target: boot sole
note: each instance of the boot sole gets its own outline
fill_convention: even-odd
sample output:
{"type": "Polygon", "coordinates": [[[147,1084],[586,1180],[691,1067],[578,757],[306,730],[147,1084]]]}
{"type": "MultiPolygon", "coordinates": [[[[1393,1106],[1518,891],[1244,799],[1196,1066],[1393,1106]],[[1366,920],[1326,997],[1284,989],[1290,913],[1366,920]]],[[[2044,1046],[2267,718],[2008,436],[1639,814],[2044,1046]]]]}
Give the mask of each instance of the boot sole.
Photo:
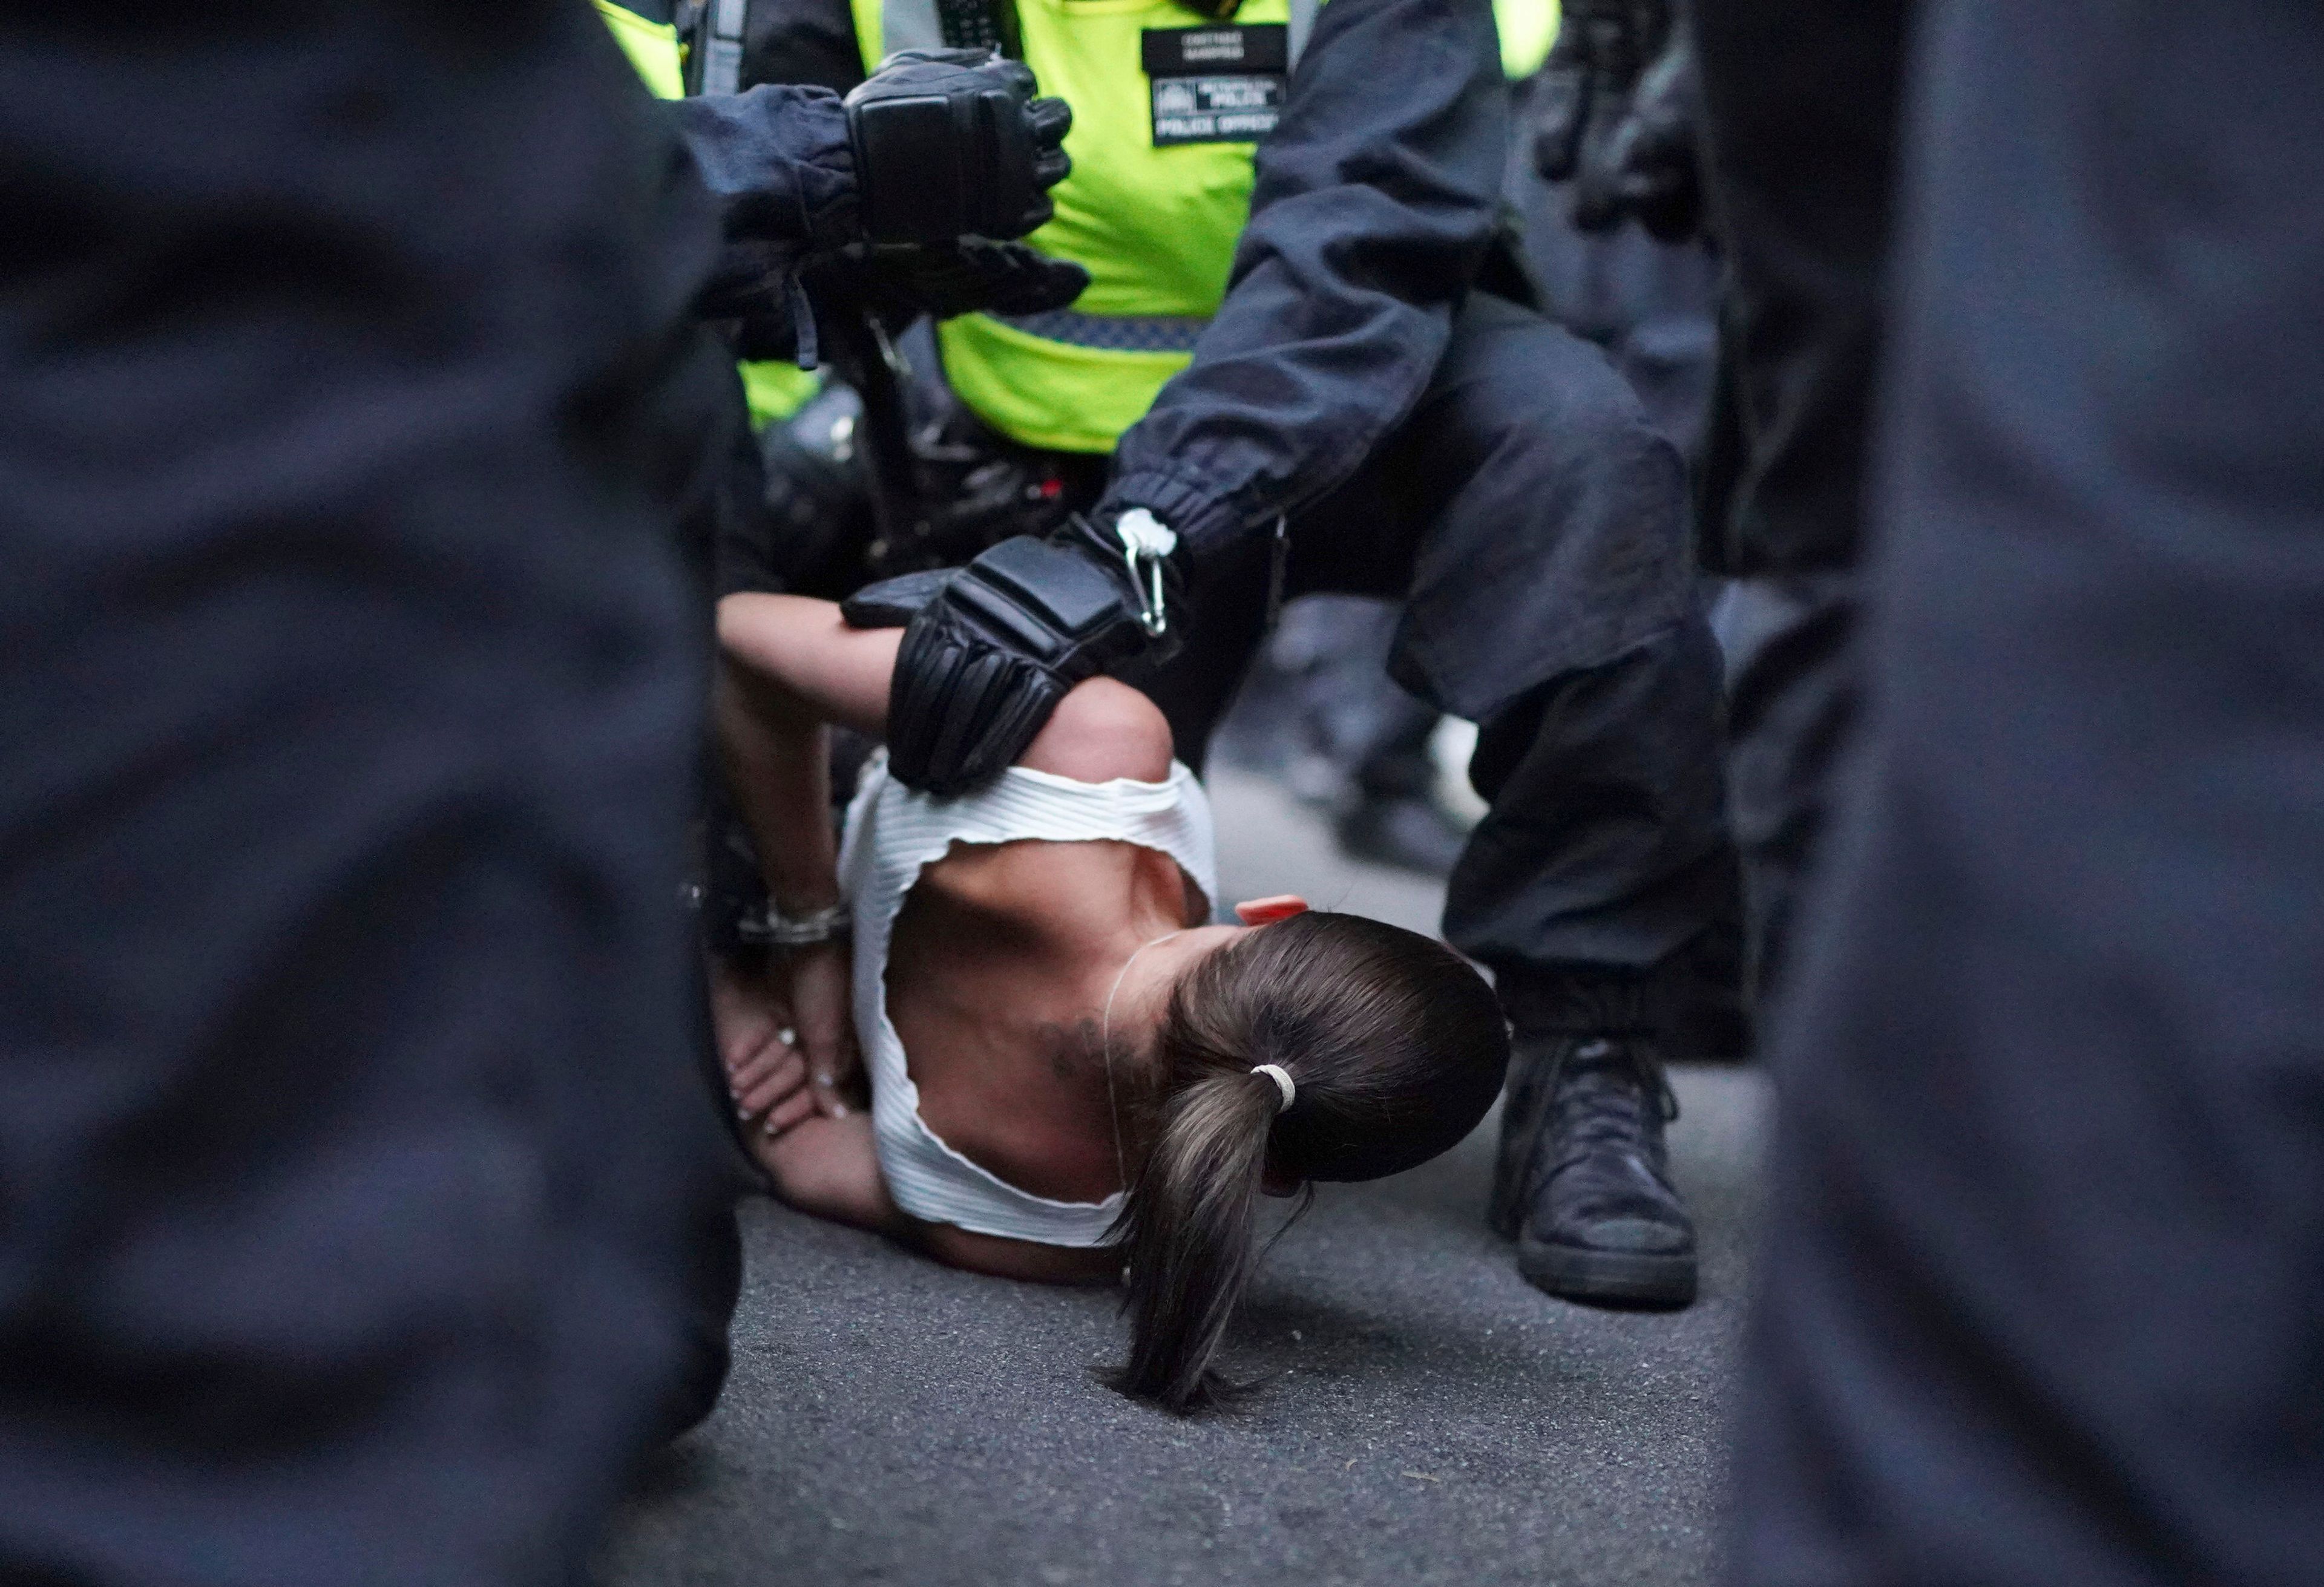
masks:
{"type": "Polygon", "coordinates": [[[1528,1240],[1519,1241],[1517,1268],[1529,1283],[1552,1295],[1579,1301],[1670,1308],[1684,1307],[1694,1300],[1698,1288],[1698,1264],[1694,1255],[1614,1252],[1528,1240]]]}

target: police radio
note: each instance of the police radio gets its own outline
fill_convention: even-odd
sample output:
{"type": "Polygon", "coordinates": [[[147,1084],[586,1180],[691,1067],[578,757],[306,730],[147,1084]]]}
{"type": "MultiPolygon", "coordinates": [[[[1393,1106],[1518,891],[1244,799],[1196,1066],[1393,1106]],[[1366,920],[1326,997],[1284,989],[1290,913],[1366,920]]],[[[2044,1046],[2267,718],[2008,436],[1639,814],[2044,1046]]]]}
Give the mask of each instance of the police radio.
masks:
{"type": "Polygon", "coordinates": [[[742,63],[750,0],[678,0],[674,19],[678,32],[687,47],[685,86],[689,96],[734,94],[741,90],[742,63]]]}

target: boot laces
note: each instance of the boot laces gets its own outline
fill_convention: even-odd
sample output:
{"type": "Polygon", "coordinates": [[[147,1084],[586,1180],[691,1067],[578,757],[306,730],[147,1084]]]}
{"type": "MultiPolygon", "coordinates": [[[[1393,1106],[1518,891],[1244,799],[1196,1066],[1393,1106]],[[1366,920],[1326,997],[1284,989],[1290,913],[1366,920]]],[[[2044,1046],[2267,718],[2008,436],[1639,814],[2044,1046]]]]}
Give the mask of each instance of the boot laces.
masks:
{"type": "Polygon", "coordinates": [[[1646,1043],[1635,1039],[1599,1037],[1579,1041],[1566,1053],[1555,1082],[1550,1114],[1558,1139],[1557,1157],[1565,1160],[1596,1147],[1624,1149],[1644,1145],[1659,1161],[1664,1124],[1678,1117],[1678,1103],[1660,1061],[1646,1043]]]}

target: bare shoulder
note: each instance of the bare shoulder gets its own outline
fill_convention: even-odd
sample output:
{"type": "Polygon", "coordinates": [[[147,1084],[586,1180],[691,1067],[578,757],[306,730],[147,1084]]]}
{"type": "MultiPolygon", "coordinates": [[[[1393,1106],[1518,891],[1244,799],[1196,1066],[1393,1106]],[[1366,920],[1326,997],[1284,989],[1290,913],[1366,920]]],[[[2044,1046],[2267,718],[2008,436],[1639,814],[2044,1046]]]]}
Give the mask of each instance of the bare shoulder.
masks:
{"type": "Polygon", "coordinates": [[[1028,768],[1082,782],[1101,783],[1120,777],[1157,783],[1168,776],[1175,751],[1170,728],[1161,711],[1141,692],[1111,678],[1098,677],[1082,682],[1065,697],[1018,763],[1028,768]]]}

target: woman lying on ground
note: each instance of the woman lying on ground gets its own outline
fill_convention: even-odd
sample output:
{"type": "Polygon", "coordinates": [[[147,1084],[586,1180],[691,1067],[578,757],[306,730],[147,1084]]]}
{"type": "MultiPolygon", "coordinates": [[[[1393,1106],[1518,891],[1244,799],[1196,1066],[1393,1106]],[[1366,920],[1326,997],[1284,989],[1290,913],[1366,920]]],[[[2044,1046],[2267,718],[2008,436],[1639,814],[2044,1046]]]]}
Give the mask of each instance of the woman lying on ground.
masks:
{"type": "Polygon", "coordinates": [[[1230,1389],[1210,1364],[1253,1265],[1258,1196],[1402,1171],[1451,1147],[1483,1115],[1502,1082],[1508,1040],[1497,1000],[1475,971],[1437,941],[1360,916],[1311,912],[1295,897],[1240,905],[1240,925],[1210,924],[1213,858],[1209,809],[1159,711],[1132,688],[1100,677],[1074,689],[1018,764],[982,793],[939,801],[891,782],[873,758],[836,844],[829,816],[826,723],[881,734],[900,629],[851,630],[828,601],[742,593],[722,602],[721,735],[736,797],[760,846],[778,914],[803,922],[844,901],[853,914],[853,974],[838,943],[778,954],[763,983],[724,974],[715,988],[723,1058],[756,1156],[781,1198],[809,1213],[883,1232],[941,1261],[991,1274],[1052,1281],[1105,1281],[1125,1271],[1135,1339],[1118,1386],[1179,1410],[1220,1399],[1230,1389]],[[860,1105],[857,1038],[868,1067],[869,1114],[860,1105]]]}

